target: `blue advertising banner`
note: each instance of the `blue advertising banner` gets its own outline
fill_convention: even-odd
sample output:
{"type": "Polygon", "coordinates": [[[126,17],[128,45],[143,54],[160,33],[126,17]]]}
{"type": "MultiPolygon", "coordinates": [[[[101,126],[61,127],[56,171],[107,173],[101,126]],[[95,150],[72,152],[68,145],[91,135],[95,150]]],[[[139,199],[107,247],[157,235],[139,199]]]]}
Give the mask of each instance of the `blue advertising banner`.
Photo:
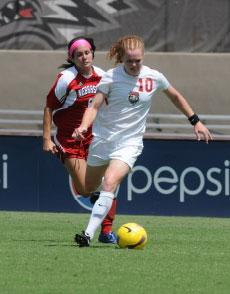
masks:
{"type": "MultiPolygon", "coordinates": [[[[118,190],[118,213],[125,214],[188,216],[207,216],[230,217],[230,141],[214,141],[209,144],[202,142],[184,140],[153,140],[145,139],[144,144],[144,151],[137,161],[132,172],[123,181],[118,190]]],[[[0,136],[0,210],[23,211],[83,212],[88,212],[91,208],[90,201],[77,194],[67,173],[61,162],[55,156],[42,152],[42,137],[12,136],[0,136]]]]}

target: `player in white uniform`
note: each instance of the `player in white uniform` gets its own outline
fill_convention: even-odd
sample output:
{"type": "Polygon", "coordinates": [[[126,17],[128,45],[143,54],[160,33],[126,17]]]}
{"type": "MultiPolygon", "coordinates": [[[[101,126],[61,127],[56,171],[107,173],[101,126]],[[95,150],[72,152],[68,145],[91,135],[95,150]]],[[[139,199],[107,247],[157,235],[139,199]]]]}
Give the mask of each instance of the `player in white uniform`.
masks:
{"type": "Polygon", "coordinates": [[[117,64],[122,63],[115,68],[110,70],[104,75],[99,84],[96,96],[92,104],[85,112],[81,125],[74,131],[74,136],[80,139],[84,140],[84,135],[93,122],[93,132],[94,138],[90,147],[87,163],[86,180],[86,187],[92,192],[99,183],[103,175],[104,177],[103,188],[98,199],[93,208],[87,228],[80,234],[76,234],[75,240],[80,247],[88,246],[94,235],[111,206],[114,197],[114,193],[117,187],[133,166],[137,158],[141,154],[143,147],[143,136],[145,129],[147,115],[149,111],[154,94],[159,89],[163,90],[180,111],[186,115],[193,126],[198,140],[200,140],[202,135],[207,143],[212,138],[208,129],[203,125],[186,100],[168,81],[163,74],[148,67],[143,65],[144,49],[144,45],[143,41],[139,36],[126,36],[120,39],[110,48],[109,55],[110,59],[115,58],[117,64]]]}
{"type": "Polygon", "coordinates": [[[157,89],[161,89],[165,90],[169,87],[169,83],[165,77],[160,73],[146,66],[142,66],[138,77],[127,74],[123,65],[117,67],[108,71],[100,82],[98,90],[106,95],[108,101],[108,105],[101,106],[93,126],[93,133],[96,139],[93,144],[100,147],[98,149],[94,146],[89,159],[88,157],[88,164],[92,166],[106,164],[112,157],[117,158],[117,152],[115,156],[110,154],[109,158],[104,148],[111,150],[110,146],[114,146],[114,151],[119,150],[121,145],[126,147],[119,156],[119,158],[128,164],[131,169],[137,157],[142,150],[143,146],[143,135],[145,131],[147,115],[151,106],[152,97],[157,89]],[[129,159],[130,148],[135,148],[135,156],[130,158],[129,159]],[[94,144],[100,141],[100,144],[94,144]],[[108,141],[112,143],[109,146],[108,141]]]}

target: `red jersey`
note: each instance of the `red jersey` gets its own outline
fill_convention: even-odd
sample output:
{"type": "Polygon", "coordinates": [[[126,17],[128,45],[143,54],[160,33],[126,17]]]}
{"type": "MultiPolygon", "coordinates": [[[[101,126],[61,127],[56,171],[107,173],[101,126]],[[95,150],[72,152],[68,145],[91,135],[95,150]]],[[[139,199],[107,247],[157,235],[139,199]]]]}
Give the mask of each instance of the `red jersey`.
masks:
{"type": "MultiPolygon", "coordinates": [[[[94,97],[97,90],[97,86],[104,72],[103,70],[97,67],[93,66],[93,73],[89,78],[85,77],[78,72],[75,66],[70,67],[59,73],[55,82],[47,96],[46,106],[53,110],[53,121],[57,128],[57,133],[54,139],[60,150],[65,153],[75,154],[81,152],[74,149],[83,149],[82,143],[83,144],[89,145],[92,139],[92,130],[90,127],[86,134],[84,142],[78,142],[71,137],[74,131],[81,123],[84,112],[94,97]]],[[[86,156],[81,156],[79,157],[83,158],[86,156]]]]}

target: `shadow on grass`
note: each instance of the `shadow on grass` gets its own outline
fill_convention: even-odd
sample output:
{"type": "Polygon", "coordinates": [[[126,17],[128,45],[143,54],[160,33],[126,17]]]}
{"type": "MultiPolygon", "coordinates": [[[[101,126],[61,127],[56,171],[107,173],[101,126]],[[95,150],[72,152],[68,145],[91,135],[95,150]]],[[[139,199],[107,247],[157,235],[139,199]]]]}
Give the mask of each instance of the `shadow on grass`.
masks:
{"type": "Polygon", "coordinates": [[[107,248],[112,249],[118,249],[120,248],[115,248],[117,247],[109,244],[97,245],[93,244],[95,245],[92,245],[84,247],[80,247],[76,244],[63,244],[57,243],[59,244],[48,244],[43,246],[50,247],[75,247],[75,248],[83,250],[88,248],[89,249],[103,249],[107,248]]]}
{"type": "Polygon", "coordinates": [[[89,246],[90,247],[80,247],[77,245],[73,243],[68,243],[68,241],[52,240],[48,239],[25,239],[22,240],[18,239],[14,239],[13,242],[30,242],[39,243],[44,246],[47,247],[72,247],[81,249],[86,248],[102,249],[106,248],[115,249],[121,249],[114,244],[102,244],[98,245],[94,244],[89,246]],[[53,244],[46,244],[47,242],[53,244]]]}

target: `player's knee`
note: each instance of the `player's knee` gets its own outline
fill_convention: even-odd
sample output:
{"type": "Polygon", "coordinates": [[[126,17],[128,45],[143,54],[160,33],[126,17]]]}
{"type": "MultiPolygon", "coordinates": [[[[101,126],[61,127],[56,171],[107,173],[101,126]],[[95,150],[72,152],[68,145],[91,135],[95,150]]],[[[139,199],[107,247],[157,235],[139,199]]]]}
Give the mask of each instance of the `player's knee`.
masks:
{"type": "Polygon", "coordinates": [[[115,191],[117,186],[118,186],[119,183],[118,182],[115,178],[111,176],[108,176],[104,178],[103,185],[103,190],[113,192],[115,191]]]}

